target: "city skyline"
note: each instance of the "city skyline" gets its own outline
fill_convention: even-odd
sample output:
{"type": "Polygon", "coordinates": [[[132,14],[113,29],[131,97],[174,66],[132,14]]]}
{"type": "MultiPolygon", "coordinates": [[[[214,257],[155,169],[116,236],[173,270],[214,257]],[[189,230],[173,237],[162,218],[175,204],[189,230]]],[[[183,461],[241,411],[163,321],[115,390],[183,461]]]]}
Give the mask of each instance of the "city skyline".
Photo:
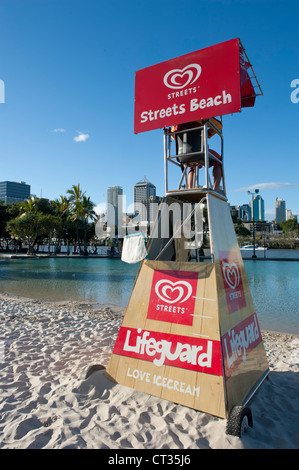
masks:
{"type": "MultiPolygon", "coordinates": [[[[143,180],[136,182],[133,188],[134,201],[127,206],[127,196],[123,192],[123,187],[118,185],[111,186],[106,189],[106,197],[104,201],[94,207],[98,216],[107,210],[107,220],[109,224],[113,225],[109,218],[107,207],[109,204],[114,207],[115,212],[113,216],[118,221],[119,201],[117,196],[121,195],[122,213],[131,213],[136,212],[136,203],[147,206],[146,200],[151,197],[157,198],[151,202],[159,202],[163,196],[156,195],[156,186],[144,176],[143,180]],[[140,187],[139,191],[135,190],[140,187]]],[[[282,198],[276,197],[274,203],[274,216],[271,220],[265,217],[264,202],[262,195],[256,194],[253,199],[258,202],[255,209],[255,220],[264,220],[268,222],[282,222],[296,216],[298,221],[298,216],[286,205],[286,201],[282,198]],[[282,216],[282,210],[284,215],[282,216]]],[[[22,193],[24,200],[28,198],[28,193],[32,197],[38,197],[30,193],[30,185],[23,181],[0,181],[0,197],[5,203],[21,201],[18,194],[12,198],[12,190],[16,193],[22,193]]],[[[250,218],[252,210],[252,200],[249,200],[248,204],[238,204],[230,205],[230,207],[237,207],[242,213],[242,210],[246,212],[246,207],[249,207],[249,215],[240,218],[250,218]]],[[[145,210],[149,212],[149,207],[145,210]]],[[[59,197],[58,195],[55,199],[59,197]]]]}
{"type": "MultiPolygon", "coordinates": [[[[144,201],[150,197],[156,197],[160,199],[163,197],[156,194],[156,188],[155,184],[147,180],[145,175],[144,179],[136,183],[133,188],[134,196],[134,203],[129,205],[131,213],[137,210],[135,208],[135,202],[139,203],[144,204],[144,201]],[[140,186],[142,188],[140,192],[136,192],[136,187],[140,186]],[[153,188],[149,191],[148,189],[144,189],[147,185],[153,188]],[[131,210],[132,208],[135,210],[131,210]]],[[[253,199],[256,201],[256,206],[255,210],[258,215],[255,214],[254,220],[264,220],[268,222],[272,222],[277,221],[277,215],[276,204],[278,200],[283,201],[284,205],[284,214],[285,216],[283,220],[279,220],[279,222],[286,220],[288,220],[288,212],[291,217],[297,216],[297,220],[298,218],[297,214],[293,214],[292,209],[287,207],[284,199],[276,197],[274,203],[275,204],[274,209],[274,217],[270,220],[265,217],[264,202],[262,195],[256,194],[253,199]]],[[[242,208],[242,206],[247,206],[252,212],[252,200],[249,200],[248,204],[238,204],[230,205],[230,207],[237,207],[242,208]]],[[[123,186],[113,186],[113,188],[120,188],[123,190],[123,186]]],[[[121,193],[122,199],[127,195],[121,193]]],[[[104,206],[102,203],[100,206],[102,211],[104,206]]],[[[127,208],[123,207],[124,212],[126,213],[126,209],[127,208]]],[[[106,202],[108,202],[108,196],[106,202]]]]}

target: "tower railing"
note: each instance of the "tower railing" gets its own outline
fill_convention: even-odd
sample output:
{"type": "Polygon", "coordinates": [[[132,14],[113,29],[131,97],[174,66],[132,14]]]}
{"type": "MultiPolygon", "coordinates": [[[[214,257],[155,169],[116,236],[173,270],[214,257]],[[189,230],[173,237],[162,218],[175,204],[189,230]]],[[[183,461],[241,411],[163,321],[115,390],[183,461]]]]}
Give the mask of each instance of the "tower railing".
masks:
{"type": "Polygon", "coordinates": [[[194,200],[203,193],[211,192],[215,194],[219,197],[226,200],[226,193],[224,172],[223,159],[223,138],[222,131],[216,127],[211,119],[206,119],[202,124],[197,127],[181,130],[172,130],[169,128],[164,128],[164,154],[165,176],[165,195],[180,196],[183,198],[190,198],[194,200]],[[216,192],[213,187],[209,173],[209,168],[216,163],[220,164],[222,169],[222,189],[216,192]],[[170,188],[169,175],[169,164],[174,164],[182,170],[177,188],[170,188]],[[213,130],[215,134],[220,140],[220,155],[209,148],[208,137],[209,128],[213,130]],[[194,152],[187,152],[188,138],[194,131],[198,131],[198,150],[194,152]],[[194,184],[189,188],[187,173],[191,166],[194,170],[194,184]],[[203,170],[203,182],[201,185],[199,176],[201,167],[203,170]],[[178,153],[178,148],[177,139],[180,138],[181,146],[180,153],[178,153]]]}

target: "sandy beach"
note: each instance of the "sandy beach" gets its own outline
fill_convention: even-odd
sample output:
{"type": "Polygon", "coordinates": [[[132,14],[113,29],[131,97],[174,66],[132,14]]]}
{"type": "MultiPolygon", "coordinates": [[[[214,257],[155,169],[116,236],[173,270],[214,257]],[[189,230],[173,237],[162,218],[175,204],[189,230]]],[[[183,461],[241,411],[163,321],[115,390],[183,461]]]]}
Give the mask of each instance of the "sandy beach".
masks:
{"type": "Polygon", "coordinates": [[[254,424],[241,439],[225,434],[226,421],[131,389],[111,382],[100,369],[86,378],[89,367],[96,364],[107,366],[124,311],[120,308],[69,302],[55,303],[0,294],[0,380],[1,384],[0,413],[0,448],[8,449],[178,449],[295,449],[299,447],[299,336],[262,331],[271,373],[250,402],[254,424]]]}

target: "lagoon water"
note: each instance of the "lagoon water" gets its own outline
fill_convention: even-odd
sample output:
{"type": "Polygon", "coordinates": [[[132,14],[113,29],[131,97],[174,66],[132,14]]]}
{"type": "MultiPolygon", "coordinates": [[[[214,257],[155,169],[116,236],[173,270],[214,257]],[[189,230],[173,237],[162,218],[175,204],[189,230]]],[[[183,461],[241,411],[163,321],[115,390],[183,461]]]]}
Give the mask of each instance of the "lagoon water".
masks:
{"type": "MultiPolygon", "coordinates": [[[[8,259],[0,257],[0,292],[53,301],[78,301],[109,305],[126,306],[140,265],[130,265],[123,262],[119,259],[99,258],[71,258],[8,259]]],[[[253,299],[262,329],[290,333],[299,334],[299,265],[298,261],[265,261],[245,260],[244,263],[253,299]]]]}

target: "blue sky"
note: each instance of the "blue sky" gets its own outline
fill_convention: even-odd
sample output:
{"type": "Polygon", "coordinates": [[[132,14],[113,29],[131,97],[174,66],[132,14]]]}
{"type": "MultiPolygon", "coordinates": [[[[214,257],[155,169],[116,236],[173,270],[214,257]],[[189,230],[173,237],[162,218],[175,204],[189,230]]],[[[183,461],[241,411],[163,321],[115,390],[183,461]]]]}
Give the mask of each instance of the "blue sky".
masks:
{"type": "Polygon", "coordinates": [[[157,186],[157,195],[164,195],[163,130],[151,131],[136,135],[133,130],[134,112],[134,88],[135,72],[142,68],[237,37],[241,40],[253,65],[264,94],[257,98],[255,107],[224,117],[225,169],[227,191],[230,204],[248,203],[247,187],[258,188],[265,201],[266,219],[271,220],[274,216],[275,197],[285,198],[287,207],[299,215],[298,129],[299,103],[291,102],[291,82],[299,77],[298,19],[299,5],[298,0],[208,0],[149,0],[106,1],[98,0],[0,0],[0,46],[1,50],[0,79],[5,83],[5,103],[0,103],[0,147],[1,157],[0,180],[23,181],[31,185],[32,194],[54,199],[78,182],[96,204],[105,202],[107,186],[119,185],[123,187],[128,206],[133,200],[133,186],[145,176],[157,186]]]}

